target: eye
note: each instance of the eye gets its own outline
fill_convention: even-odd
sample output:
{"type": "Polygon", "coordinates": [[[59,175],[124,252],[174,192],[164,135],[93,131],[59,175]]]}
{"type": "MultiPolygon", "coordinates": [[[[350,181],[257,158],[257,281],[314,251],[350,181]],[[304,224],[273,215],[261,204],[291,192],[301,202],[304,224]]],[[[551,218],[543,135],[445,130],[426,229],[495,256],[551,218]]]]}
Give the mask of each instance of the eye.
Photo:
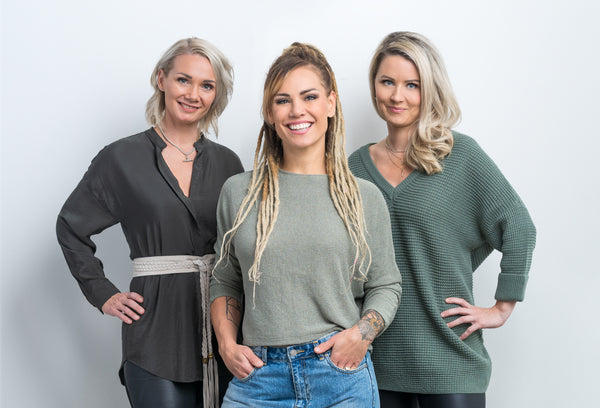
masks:
{"type": "Polygon", "coordinates": [[[418,89],[419,87],[420,86],[416,83],[412,83],[412,82],[406,85],[408,89],[418,89]]]}
{"type": "Polygon", "coordinates": [[[215,88],[214,84],[210,83],[205,83],[202,85],[205,90],[213,90],[215,88]]]}
{"type": "Polygon", "coordinates": [[[388,79],[384,79],[380,82],[384,85],[387,86],[391,86],[393,85],[393,81],[388,79]]]}
{"type": "Polygon", "coordinates": [[[184,77],[181,77],[177,78],[177,80],[179,83],[186,84],[188,83],[188,79],[184,77]]]}
{"type": "Polygon", "coordinates": [[[305,100],[308,101],[310,101],[318,99],[318,95],[314,94],[309,94],[305,96],[305,100]]]}
{"type": "Polygon", "coordinates": [[[278,98],[274,100],[274,103],[278,105],[282,105],[287,103],[289,102],[288,99],[284,98],[278,98]]]}

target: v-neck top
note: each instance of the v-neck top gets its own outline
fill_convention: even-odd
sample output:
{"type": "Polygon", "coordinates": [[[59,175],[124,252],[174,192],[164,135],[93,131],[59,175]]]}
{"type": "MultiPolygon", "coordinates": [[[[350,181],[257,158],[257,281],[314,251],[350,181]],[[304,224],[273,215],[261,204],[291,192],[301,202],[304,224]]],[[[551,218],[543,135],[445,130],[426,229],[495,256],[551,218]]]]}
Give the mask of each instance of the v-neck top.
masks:
{"type": "MultiPolygon", "coordinates": [[[[130,248],[130,258],[170,255],[203,255],[212,253],[216,237],[216,207],[221,187],[227,178],[243,171],[239,157],[229,149],[202,136],[194,145],[197,151],[193,166],[189,196],[185,196],[161,154],[167,143],[151,128],[144,132],[118,140],[102,149],[93,160],[89,168],[62,208],[57,220],[57,236],[70,270],[88,301],[99,309],[112,296],[121,291],[105,275],[102,263],[95,255],[96,247],[90,237],[119,222],[130,248]]],[[[185,382],[196,381],[202,378],[200,329],[198,319],[200,308],[194,273],[148,276],[132,278],[130,289],[144,297],[145,314],[131,325],[123,324],[123,361],[128,360],[156,375],[170,380],[185,382]]]]}
{"type": "Polygon", "coordinates": [[[451,154],[442,160],[443,172],[431,175],[415,170],[395,188],[381,175],[370,156],[369,145],[363,146],[349,157],[349,166],[354,175],[374,183],[382,192],[389,210],[396,261],[403,278],[402,302],[390,327],[374,341],[372,357],[380,389],[416,393],[484,393],[491,375],[491,362],[484,345],[482,330],[476,331],[463,341],[460,336],[468,326],[464,324],[453,328],[446,325],[457,317],[441,318],[441,312],[457,306],[444,303],[447,297],[460,297],[473,304],[473,273],[494,248],[503,254],[495,297],[499,300],[523,301],[535,242],[536,230],[525,205],[495,164],[473,139],[454,131],[454,144],[451,154]]]}

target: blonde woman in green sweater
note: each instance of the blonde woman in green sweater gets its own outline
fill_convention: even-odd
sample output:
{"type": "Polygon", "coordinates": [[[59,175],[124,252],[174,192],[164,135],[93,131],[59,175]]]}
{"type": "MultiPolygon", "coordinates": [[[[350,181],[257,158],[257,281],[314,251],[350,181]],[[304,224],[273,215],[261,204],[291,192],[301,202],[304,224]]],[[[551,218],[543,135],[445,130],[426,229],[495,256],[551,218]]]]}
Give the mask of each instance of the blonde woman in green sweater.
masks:
{"type": "Polygon", "coordinates": [[[482,329],[500,327],[506,322],[517,302],[523,300],[535,239],[535,228],[524,204],[493,162],[472,138],[451,130],[461,116],[441,57],[432,44],[422,35],[409,32],[397,32],[388,35],[379,46],[372,60],[369,78],[373,105],[381,118],[387,123],[388,133],[382,140],[362,147],[350,156],[349,165],[354,175],[373,182],[383,193],[389,209],[397,264],[403,275],[403,301],[389,329],[374,342],[373,360],[378,381],[382,407],[461,408],[483,408],[491,371],[491,362],[483,344],[482,329]],[[495,305],[489,308],[474,306],[473,301],[473,272],[494,248],[502,252],[495,305]]]}

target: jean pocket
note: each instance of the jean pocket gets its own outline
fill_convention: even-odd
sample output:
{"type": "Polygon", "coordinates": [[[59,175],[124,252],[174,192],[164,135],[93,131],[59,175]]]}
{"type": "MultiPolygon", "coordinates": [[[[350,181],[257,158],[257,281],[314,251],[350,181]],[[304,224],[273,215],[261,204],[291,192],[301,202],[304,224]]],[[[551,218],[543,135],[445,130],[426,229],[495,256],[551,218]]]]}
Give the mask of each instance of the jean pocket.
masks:
{"type": "Polygon", "coordinates": [[[362,371],[367,368],[367,364],[368,352],[360,363],[357,367],[353,369],[349,369],[341,368],[335,365],[331,360],[331,352],[327,351],[324,355],[325,360],[331,368],[338,372],[346,374],[351,374],[356,373],[362,371]]]}
{"type": "MultiPolygon", "coordinates": [[[[260,367],[254,367],[252,371],[245,377],[241,379],[237,379],[240,381],[246,383],[252,379],[260,367]]],[[[250,347],[253,353],[259,358],[261,358],[260,352],[254,347],[250,347]]]]}
{"type": "Polygon", "coordinates": [[[245,377],[241,379],[237,379],[237,377],[234,377],[234,379],[236,379],[244,383],[246,383],[250,381],[255,375],[258,369],[257,367],[254,367],[252,371],[245,377]]]}

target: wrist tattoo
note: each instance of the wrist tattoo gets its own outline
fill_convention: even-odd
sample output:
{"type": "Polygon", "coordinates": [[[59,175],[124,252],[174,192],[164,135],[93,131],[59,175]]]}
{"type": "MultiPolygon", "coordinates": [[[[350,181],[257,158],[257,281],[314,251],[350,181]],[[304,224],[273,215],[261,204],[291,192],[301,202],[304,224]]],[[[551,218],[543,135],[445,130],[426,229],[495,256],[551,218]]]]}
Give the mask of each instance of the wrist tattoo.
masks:
{"type": "Polygon", "coordinates": [[[231,321],[238,328],[241,320],[241,304],[235,298],[226,296],[226,314],[227,320],[231,321]]]}
{"type": "Polygon", "coordinates": [[[383,330],[385,326],[384,320],[380,314],[376,311],[371,308],[364,313],[362,318],[359,320],[358,324],[359,330],[362,336],[362,340],[373,341],[377,335],[379,335],[383,330]]]}

